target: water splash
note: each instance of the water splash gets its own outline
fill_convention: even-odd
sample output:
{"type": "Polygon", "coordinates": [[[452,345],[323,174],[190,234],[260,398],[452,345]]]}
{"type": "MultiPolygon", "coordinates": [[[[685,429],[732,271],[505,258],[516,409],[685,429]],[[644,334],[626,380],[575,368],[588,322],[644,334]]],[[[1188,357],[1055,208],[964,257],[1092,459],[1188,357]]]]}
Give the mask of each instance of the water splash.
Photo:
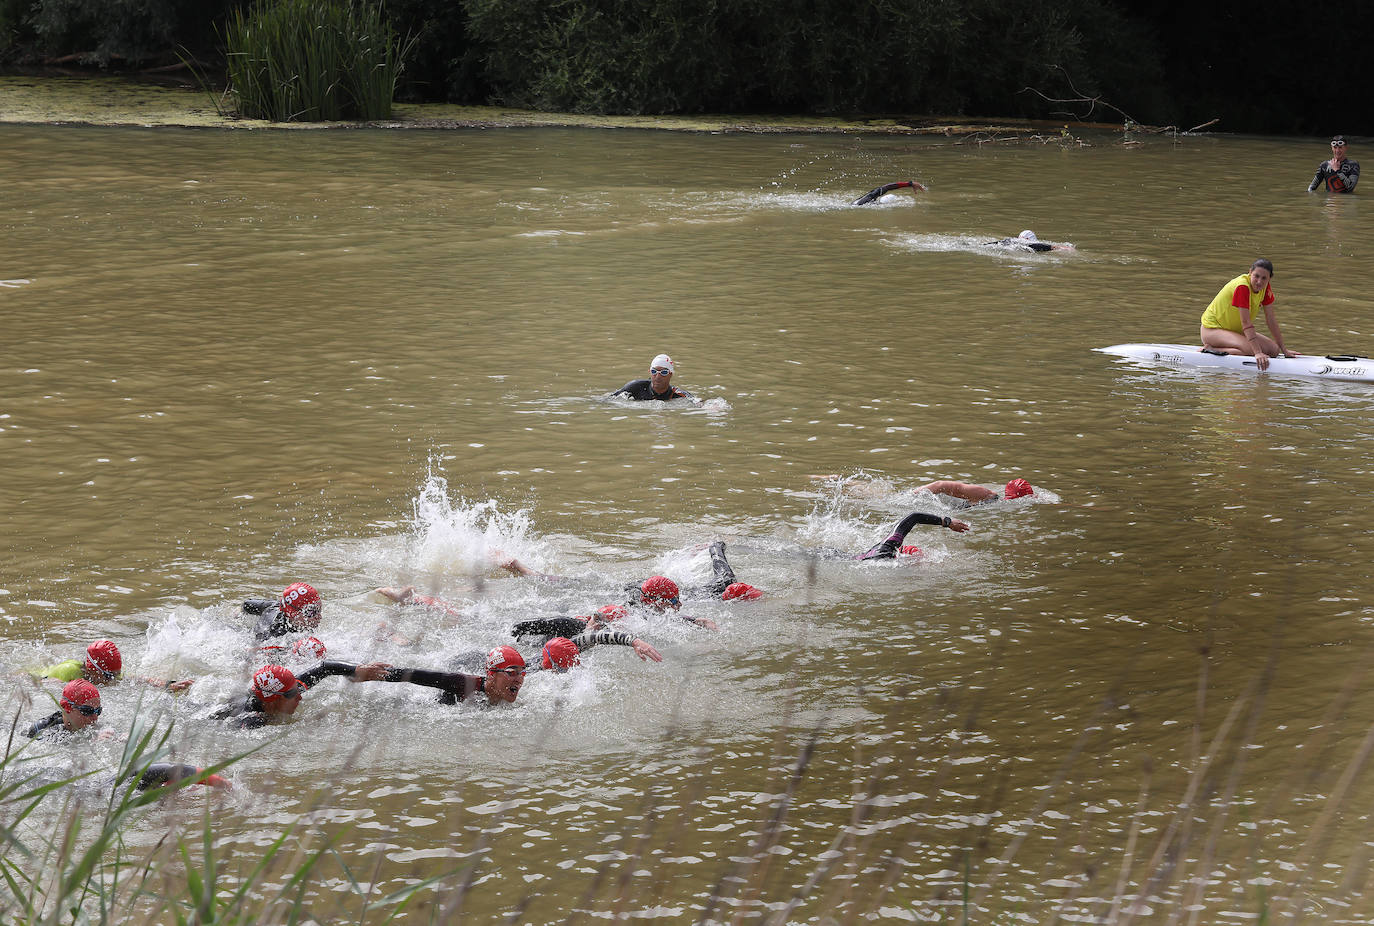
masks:
{"type": "Polygon", "coordinates": [[[412,533],[413,540],[408,557],[410,570],[434,574],[484,573],[501,561],[513,557],[536,567],[542,562],[541,545],[532,539],[529,514],[523,509],[510,513],[502,511],[495,500],[473,502],[458,496],[450,498],[448,479],[437,471],[435,462],[431,461],[426,479],[413,503],[412,533]]]}

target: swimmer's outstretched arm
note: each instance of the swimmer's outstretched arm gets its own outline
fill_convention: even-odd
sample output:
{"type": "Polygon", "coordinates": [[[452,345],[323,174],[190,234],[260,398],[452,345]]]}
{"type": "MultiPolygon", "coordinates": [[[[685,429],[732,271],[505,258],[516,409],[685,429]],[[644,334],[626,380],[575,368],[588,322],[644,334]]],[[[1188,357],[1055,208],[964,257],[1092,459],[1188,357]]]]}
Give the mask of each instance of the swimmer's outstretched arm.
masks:
{"type": "Polygon", "coordinates": [[[940,494],[962,499],[974,503],[978,503],[998,499],[998,494],[982,486],[953,480],[938,480],[919,487],[916,491],[927,491],[933,494],[940,494]]]}
{"type": "Polygon", "coordinates": [[[165,689],[169,692],[175,693],[187,690],[194,684],[194,680],[179,680],[163,679],[152,677],[140,677],[139,680],[153,687],[165,689]]]}
{"type": "Polygon", "coordinates": [[[642,660],[662,661],[663,657],[652,645],[625,632],[608,630],[583,632],[569,639],[581,650],[596,645],[618,645],[631,646],[642,660]]]}
{"type": "Polygon", "coordinates": [[[403,682],[437,689],[454,695],[460,700],[464,700],[483,687],[484,677],[458,672],[446,672],[418,669],[391,667],[381,680],[389,682],[403,682]]]}
{"type": "Polygon", "coordinates": [[[391,666],[384,663],[373,663],[356,665],[333,661],[325,661],[301,674],[297,675],[297,681],[304,688],[308,689],[326,677],[335,676],[345,676],[352,682],[389,680],[387,676],[391,666]]]}
{"type": "Polygon", "coordinates": [[[895,190],[905,188],[911,188],[926,192],[924,185],[914,181],[898,181],[880,186],[872,190],[855,200],[852,204],[856,206],[868,204],[895,190]]]}
{"type": "Polygon", "coordinates": [[[883,559],[894,558],[907,534],[918,524],[946,527],[957,532],[964,532],[970,529],[970,525],[966,522],[946,516],[943,517],[923,512],[913,512],[900,521],[891,535],[856,558],[860,560],[883,559]]]}
{"type": "Polygon", "coordinates": [[[498,550],[492,550],[491,559],[494,564],[516,576],[537,578],[549,581],[558,581],[563,577],[538,572],[526,566],[514,557],[509,556],[498,550]]]}
{"type": "Polygon", "coordinates": [[[517,639],[527,636],[563,637],[572,638],[587,629],[587,622],[575,617],[550,618],[536,619],[519,622],[512,628],[512,635],[517,639]]]}

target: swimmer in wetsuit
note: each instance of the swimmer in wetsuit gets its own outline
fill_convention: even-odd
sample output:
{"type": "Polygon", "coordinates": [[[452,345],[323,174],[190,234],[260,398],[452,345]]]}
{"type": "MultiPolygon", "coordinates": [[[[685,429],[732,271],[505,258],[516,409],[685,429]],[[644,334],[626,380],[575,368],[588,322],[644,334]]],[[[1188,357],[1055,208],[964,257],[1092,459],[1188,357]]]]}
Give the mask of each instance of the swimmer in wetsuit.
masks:
{"type": "Polygon", "coordinates": [[[58,711],[30,725],[24,732],[25,737],[56,743],[69,742],[73,735],[96,724],[102,711],[100,692],[92,683],[83,679],[68,682],[62,689],[58,711]]]}
{"type": "MultiPolygon", "coordinates": [[[[84,679],[97,686],[113,684],[122,680],[122,656],[116,644],[108,639],[102,639],[87,645],[85,660],[70,659],[41,669],[30,670],[30,674],[41,679],[52,679],[68,682],[78,679],[84,679]]],[[[192,680],[176,681],[150,677],[140,677],[139,681],[174,692],[182,691],[194,684],[192,680]]]]}
{"type": "Polygon", "coordinates": [[[712,580],[704,585],[681,588],[672,580],[662,576],[655,576],[637,585],[632,583],[626,586],[630,605],[635,606],[648,606],[662,613],[669,608],[677,610],[682,599],[716,598],[727,601],[734,600],[753,600],[761,597],[762,591],[746,583],[739,582],[725,555],[725,542],[717,540],[707,547],[712,567],[712,580]]]}
{"type": "Polygon", "coordinates": [[[332,676],[344,676],[355,682],[385,680],[390,666],[383,663],[355,665],[340,662],[326,661],[297,676],[289,669],[276,665],[267,665],[254,672],[248,695],[221,708],[211,715],[211,719],[224,720],[237,729],[251,729],[286,721],[296,711],[302,699],[303,692],[324,678],[332,676]]]}
{"type": "Polygon", "coordinates": [[[918,524],[942,526],[958,532],[964,532],[970,529],[969,523],[957,519],[921,512],[913,512],[901,520],[894,529],[893,533],[865,552],[852,558],[863,561],[882,559],[893,559],[900,553],[912,555],[920,552],[916,547],[903,547],[902,542],[908,533],[918,524]]]}
{"type": "MultiPolygon", "coordinates": [[[[155,786],[160,787],[193,778],[193,784],[201,784],[215,787],[232,788],[231,783],[219,774],[205,774],[205,769],[190,765],[174,763],[155,763],[148,766],[140,773],[134,785],[136,791],[144,791],[155,786]]],[[[70,769],[54,767],[43,767],[22,782],[29,787],[58,784],[76,779],[75,783],[88,787],[92,786],[103,791],[113,790],[120,782],[116,775],[86,776],[73,775],[70,769]]],[[[127,780],[135,774],[131,772],[123,780],[127,780]]],[[[26,769],[25,776],[30,772],[26,769]]]]}
{"type": "Polygon", "coordinates": [[[467,673],[391,667],[381,679],[390,682],[404,682],[437,689],[441,692],[439,702],[446,704],[456,704],[480,693],[486,696],[487,704],[514,703],[527,673],[525,658],[513,646],[500,646],[487,653],[485,661],[486,671],[484,677],[467,673]]]}
{"type": "Polygon", "coordinates": [[[1037,252],[1045,252],[1057,250],[1076,250],[1071,243],[1066,243],[1041,241],[1032,230],[1024,230],[1014,238],[1006,238],[995,241],[986,242],[986,246],[998,246],[1017,250],[1037,252]]]}
{"type": "Polygon", "coordinates": [[[887,194],[899,189],[908,188],[924,192],[928,189],[916,181],[899,181],[880,186],[866,193],[851,203],[854,207],[870,204],[880,199],[887,194]]]}
{"type": "Polygon", "coordinates": [[[662,656],[651,644],[626,632],[608,629],[606,625],[626,616],[628,612],[624,607],[609,605],[600,608],[595,615],[527,620],[517,623],[512,629],[512,635],[519,641],[529,640],[542,648],[555,639],[561,639],[575,647],[575,654],[597,645],[619,645],[632,647],[641,660],[662,661],[662,656]]]}
{"type": "Polygon", "coordinates": [[[289,585],[278,599],[249,599],[244,601],[242,608],[245,613],[259,617],[253,631],[255,640],[261,643],[272,638],[297,634],[305,634],[318,628],[322,614],[322,601],[318,592],[307,583],[299,582],[289,585]]]}
{"type": "Polygon", "coordinates": [[[649,367],[650,379],[632,381],[611,394],[612,397],[622,396],[639,401],[648,400],[667,401],[682,398],[695,400],[695,396],[670,384],[675,371],[675,364],[667,354],[655,355],[649,367]]]}

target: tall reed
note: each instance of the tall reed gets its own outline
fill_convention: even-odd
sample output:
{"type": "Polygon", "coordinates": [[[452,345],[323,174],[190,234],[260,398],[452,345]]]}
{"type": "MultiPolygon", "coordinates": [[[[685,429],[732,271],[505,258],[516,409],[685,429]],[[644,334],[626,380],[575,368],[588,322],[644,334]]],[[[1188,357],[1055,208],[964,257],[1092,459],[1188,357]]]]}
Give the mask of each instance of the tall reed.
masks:
{"type": "Polygon", "coordinates": [[[415,40],[398,38],[379,5],[364,0],[262,0],[246,13],[241,7],[228,16],[224,35],[230,85],[240,116],[280,121],[384,120],[390,116],[395,87],[415,40]]]}
{"type": "Polygon", "coordinates": [[[167,759],[174,750],[170,723],[159,734],[157,719],[136,718],[114,775],[68,774],[53,767],[51,756],[31,755],[33,743],[16,744],[17,715],[0,758],[0,922],[8,926],[44,926],[62,923],[119,924],[135,921],[226,926],[295,923],[310,920],[301,909],[318,879],[316,871],[324,859],[337,859],[352,890],[335,898],[324,919],[387,923],[409,907],[417,894],[437,885],[447,874],[413,882],[384,895],[368,878],[355,876],[335,848],[342,831],[325,833],[297,823],[282,828],[245,871],[242,860],[217,844],[211,803],[205,803],[199,826],[181,830],[180,815],[170,821],[170,831],[150,849],[139,852],[125,842],[124,832],[139,824],[148,807],[207,775],[223,771],[256,749],[201,770],[203,774],[140,791],[136,784],[153,763],[167,759]],[[36,824],[28,819],[40,810],[45,820],[57,820],[57,825],[36,824]]]}

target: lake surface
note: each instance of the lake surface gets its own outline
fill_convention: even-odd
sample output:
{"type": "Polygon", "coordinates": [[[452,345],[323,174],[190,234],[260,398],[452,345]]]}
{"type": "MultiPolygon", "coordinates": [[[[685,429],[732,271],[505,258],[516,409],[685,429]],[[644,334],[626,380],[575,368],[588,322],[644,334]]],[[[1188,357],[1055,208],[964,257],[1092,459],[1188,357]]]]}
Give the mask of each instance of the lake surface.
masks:
{"type": "MultiPolygon", "coordinates": [[[[1374,913],[1369,887],[1368,672],[1374,647],[1374,530],[1363,522],[1373,490],[1374,388],[1133,367],[1092,350],[1120,342],[1196,342],[1199,313],[1224,282],[1269,256],[1286,343],[1304,353],[1374,352],[1365,287],[1374,276],[1374,215],[1360,199],[1304,193],[1325,146],[1305,140],[1091,136],[1087,146],[928,139],[563,130],[277,132],[5,126],[0,404],[0,614],[11,721],[50,712],[49,693],[12,673],[78,655],[97,636],[120,644],[127,674],[199,679],[177,699],[128,680],[105,693],[103,726],[126,732],[135,713],[174,719],[178,757],[203,765],[261,746],[231,770],[234,793],[213,798],[217,844],[245,872],[285,824],[335,835],[341,857],[382,892],[443,875],[401,921],[602,918],[710,921],[1232,922],[1302,910],[1308,922],[1363,923],[1374,913]],[[624,625],[663,651],[661,665],[603,646],[569,675],[532,674],[514,707],[441,706],[416,686],[322,681],[288,726],[232,733],[207,718],[260,664],[235,603],[309,580],[327,600],[321,634],[334,658],[442,669],[458,654],[508,642],[516,619],[591,612],[625,583],[661,572],[690,585],[709,572],[701,546],[719,537],[739,577],[767,591],[758,602],[687,601],[720,632],[638,615],[624,625]],[[917,527],[922,560],[861,564],[817,553],[864,550],[915,509],[966,517],[970,533],[917,527]],[[999,486],[1018,475],[1035,484],[1035,498],[957,513],[911,490],[936,477],[999,486]],[[702,406],[607,401],[664,350],[702,406]],[[463,620],[392,606],[369,589],[406,583],[464,606],[463,620]],[[1037,256],[984,245],[1026,228],[1078,249],[1037,256]],[[911,178],[931,188],[861,209],[847,203],[878,183],[911,178]],[[491,567],[492,550],[576,581],[519,580],[491,567]],[[373,632],[386,620],[411,643],[373,632]]],[[[359,912],[344,871],[330,859],[308,897],[320,922],[359,912]]],[[[128,839],[148,846],[198,820],[202,796],[154,812],[128,839]]],[[[119,739],[55,753],[54,763],[115,761],[119,739]]]]}

